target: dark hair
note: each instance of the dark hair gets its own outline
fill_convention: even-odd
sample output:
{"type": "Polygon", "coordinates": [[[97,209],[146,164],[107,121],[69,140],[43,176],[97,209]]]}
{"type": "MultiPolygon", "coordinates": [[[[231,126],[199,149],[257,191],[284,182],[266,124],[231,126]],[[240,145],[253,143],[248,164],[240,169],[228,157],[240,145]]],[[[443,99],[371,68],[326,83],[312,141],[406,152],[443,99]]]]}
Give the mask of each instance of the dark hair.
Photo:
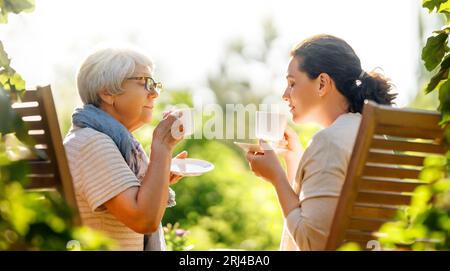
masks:
{"type": "Polygon", "coordinates": [[[391,105],[393,100],[397,94],[389,93],[392,88],[392,86],[388,79],[382,75],[373,71],[369,73],[362,71],[360,60],[354,51],[348,43],[341,39],[330,35],[317,35],[303,41],[295,47],[291,52],[291,56],[297,57],[299,64],[299,70],[306,73],[310,79],[315,79],[322,73],[328,74],[333,80],[338,91],[347,98],[349,105],[349,112],[361,112],[364,104],[365,99],[371,100],[381,104],[391,105]]]}

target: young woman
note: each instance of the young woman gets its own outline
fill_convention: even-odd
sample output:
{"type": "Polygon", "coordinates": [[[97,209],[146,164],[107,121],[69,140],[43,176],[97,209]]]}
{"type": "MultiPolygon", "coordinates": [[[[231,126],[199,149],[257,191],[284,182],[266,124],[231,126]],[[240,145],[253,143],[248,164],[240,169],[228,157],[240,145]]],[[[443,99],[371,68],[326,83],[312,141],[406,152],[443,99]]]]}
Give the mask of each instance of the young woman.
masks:
{"type": "Polygon", "coordinates": [[[318,35],[305,40],[296,46],[292,51],[287,73],[287,87],[282,98],[289,103],[293,121],[298,124],[306,122],[314,122],[325,128],[314,136],[304,153],[293,130],[287,128],[285,135],[288,150],[284,155],[286,172],[282,167],[274,152],[265,141],[260,142],[264,149],[264,153],[247,152],[247,159],[253,172],[274,185],[285,219],[285,226],[283,231],[280,250],[324,250],[334,213],[343,183],[361,118],[361,113],[365,99],[372,100],[380,104],[391,104],[396,95],[390,93],[391,85],[383,76],[374,72],[368,73],[362,70],[360,60],[353,50],[344,40],[328,35],[318,35]]]}

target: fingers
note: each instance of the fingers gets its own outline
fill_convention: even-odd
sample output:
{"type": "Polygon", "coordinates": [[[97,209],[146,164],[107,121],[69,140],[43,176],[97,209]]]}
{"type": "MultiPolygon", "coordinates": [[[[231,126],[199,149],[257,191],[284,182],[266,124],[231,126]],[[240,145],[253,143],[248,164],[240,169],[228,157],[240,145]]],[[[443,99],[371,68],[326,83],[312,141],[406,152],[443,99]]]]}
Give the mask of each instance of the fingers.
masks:
{"type": "Polygon", "coordinates": [[[264,154],[273,154],[271,153],[275,154],[274,149],[272,147],[267,141],[260,139],[259,142],[260,145],[263,150],[264,150],[264,154]]]}
{"type": "Polygon", "coordinates": [[[171,185],[176,183],[184,177],[173,173],[170,173],[170,178],[169,182],[171,185]]]}
{"type": "Polygon", "coordinates": [[[250,162],[252,161],[254,156],[255,156],[255,153],[251,151],[248,151],[246,154],[246,159],[249,163],[250,162]]]}
{"type": "Polygon", "coordinates": [[[175,115],[171,114],[169,114],[165,116],[165,118],[157,125],[161,127],[161,129],[167,130],[171,128],[175,121],[179,120],[178,119],[175,115]]]}
{"type": "Polygon", "coordinates": [[[278,144],[279,147],[287,147],[289,144],[290,143],[286,140],[283,139],[279,141],[278,144]]]}
{"type": "Polygon", "coordinates": [[[284,134],[286,138],[287,139],[291,138],[295,137],[293,138],[297,137],[297,134],[291,127],[287,126],[285,130],[284,134]]]}
{"type": "Polygon", "coordinates": [[[166,134],[167,132],[172,133],[172,135],[175,139],[175,136],[181,133],[182,133],[182,131],[180,132],[181,121],[179,119],[178,114],[174,113],[170,113],[166,114],[165,118],[158,124],[158,127],[163,134],[166,134]]]}
{"type": "Polygon", "coordinates": [[[188,157],[188,152],[186,151],[182,151],[182,152],[176,155],[175,158],[182,159],[183,159],[188,157]]]}
{"type": "Polygon", "coordinates": [[[173,138],[178,140],[183,138],[184,134],[184,127],[182,123],[182,112],[180,111],[176,111],[172,113],[166,118],[175,118],[171,125],[171,134],[173,138]]]}

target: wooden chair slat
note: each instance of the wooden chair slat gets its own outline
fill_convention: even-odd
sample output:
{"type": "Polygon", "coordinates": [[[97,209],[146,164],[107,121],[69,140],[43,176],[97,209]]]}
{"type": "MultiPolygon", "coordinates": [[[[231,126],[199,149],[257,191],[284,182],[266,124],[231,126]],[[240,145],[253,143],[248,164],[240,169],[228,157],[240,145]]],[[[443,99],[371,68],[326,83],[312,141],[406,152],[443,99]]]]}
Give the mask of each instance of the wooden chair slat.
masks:
{"type": "Polygon", "coordinates": [[[36,144],[48,144],[48,136],[45,134],[31,134],[33,135],[28,135],[34,140],[32,141],[36,144]]]}
{"type": "Polygon", "coordinates": [[[27,189],[35,189],[50,188],[54,188],[59,186],[59,184],[57,180],[53,174],[35,174],[27,176],[29,177],[29,182],[26,186],[27,189]]]}
{"type": "Polygon", "coordinates": [[[368,156],[367,161],[377,163],[394,164],[399,165],[403,165],[422,166],[424,161],[425,156],[418,156],[399,154],[385,153],[373,151],[370,151],[368,156]]]}
{"type": "Polygon", "coordinates": [[[354,206],[352,211],[352,215],[358,217],[376,218],[389,219],[394,218],[399,210],[400,209],[390,208],[380,208],[370,207],[354,206]]]}
{"type": "Polygon", "coordinates": [[[350,229],[362,230],[369,231],[376,231],[385,223],[389,221],[388,219],[370,218],[355,217],[351,217],[350,223],[348,227],[350,229]]]}
{"type": "Polygon", "coordinates": [[[365,176],[376,176],[380,177],[397,178],[401,179],[402,178],[414,179],[418,179],[420,172],[420,170],[415,169],[411,169],[396,167],[388,166],[384,166],[366,165],[364,169],[363,174],[365,176]]]}
{"type": "Polygon", "coordinates": [[[440,120],[440,113],[426,110],[412,109],[405,110],[382,105],[375,105],[381,110],[377,110],[376,115],[377,122],[398,127],[405,129],[414,128],[426,130],[440,130],[441,128],[438,124],[440,120]]]}
{"type": "Polygon", "coordinates": [[[29,162],[28,164],[30,168],[30,173],[33,174],[53,174],[55,170],[53,164],[52,165],[51,161],[31,161],[33,162],[29,162]]]}
{"type": "Polygon", "coordinates": [[[43,122],[41,121],[25,121],[25,126],[26,126],[28,130],[45,130],[45,127],[43,122]]]}
{"type": "Polygon", "coordinates": [[[412,181],[405,181],[401,179],[389,179],[385,178],[384,180],[379,178],[378,179],[367,177],[360,181],[360,190],[369,190],[387,192],[413,192],[418,186],[426,184],[422,182],[412,181]]]}
{"type": "Polygon", "coordinates": [[[376,232],[371,231],[351,230],[346,230],[345,233],[345,239],[364,241],[367,242],[373,240],[378,240],[378,235],[377,237],[376,232]]]}
{"type": "Polygon", "coordinates": [[[372,139],[371,148],[376,149],[380,149],[400,151],[420,152],[423,153],[442,154],[445,152],[445,148],[443,145],[426,143],[412,142],[393,140],[372,139]]]}
{"type": "Polygon", "coordinates": [[[30,116],[41,115],[39,107],[21,107],[19,108],[14,108],[14,112],[15,110],[21,117],[30,116]]]}
{"type": "Polygon", "coordinates": [[[37,101],[37,91],[35,90],[26,90],[23,97],[21,99],[22,102],[30,102],[37,101]]]}
{"type": "Polygon", "coordinates": [[[378,203],[382,202],[385,204],[398,206],[409,205],[411,200],[411,196],[409,195],[403,195],[395,193],[380,192],[374,191],[370,191],[362,190],[364,191],[359,191],[356,198],[356,202],[363,203],[378,203]]]}
{"type": "Polygon", "coordinates": [[[406,129],[401,129],[397,126],[387,125],[378,125],[375,131],[376,134],[393,136],[409,138],[428,139],[434,139],[443,137],[442,131],[440,128],[435,130],[419,128],[417,127],[406,127],[406,129]]]}

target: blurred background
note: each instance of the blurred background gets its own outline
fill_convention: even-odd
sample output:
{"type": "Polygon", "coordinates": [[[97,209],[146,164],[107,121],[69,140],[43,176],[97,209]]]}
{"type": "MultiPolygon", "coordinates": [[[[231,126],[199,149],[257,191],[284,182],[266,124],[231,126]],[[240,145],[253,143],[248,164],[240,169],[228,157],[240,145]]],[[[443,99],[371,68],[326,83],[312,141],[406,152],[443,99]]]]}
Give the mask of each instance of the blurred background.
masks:
{"type": "MultiPolygon", "coordinates": [[[[204,104],[219,104],[224,110],[226,104],[242,104],[281,103],[281,97],[286,85],[285,76],[290,50],[295,44],[312,35],[324,33],[335,35],[345,40],[356,50],[366,71],[378,68],[395,83],[397,95],[396,106],[433,109],[437,107],[437,92],[424,96],[423,85],[430,76],[422,67],[420,53],[426,38],[446,20],[442,18],[427,16],[427,11],[421,7],[421,1],[411,0],[364,0],[324,1],[282,0],[248,1],[167,0],[163,1],[69,0],[35,0],[35,12],[10,16],[8,24],[0,26],[0,38],[12,61],[11,65],[25,78],[28,87],[51,84],[63,135],[70,129],[70,117],[75,107],[81,105],[75,85],[76,71],[84,57],[98,47],[110,44],[129,44],[139,48],[152,58],[156,66],[155,77],[163,82],[165,89],[158,100],[154,123],[135,132],[137,137],[148,151],[151,143],[152,130],[161,118],[161,112],[171,105],[184,104],[192,107],[204,104]]],[[[177,194],[177,206],[167,210],[163,224],[177,224],[188,232],[178,231],[186,240],[181,244],[194,250],[223,249],[278,250],[283,220],[274,191],[270,185],[254,176],[249,170],[242,150],[233,145],[232,140],[188,139],[179,144],[175,152],[187,150],[190,157],[204,159],[213,162],[216,170],[202,176],[185,178],[173,187],[177,194]]],[[[319,128],[311,125],[294,126],[304,147],[319,128]]]]}

